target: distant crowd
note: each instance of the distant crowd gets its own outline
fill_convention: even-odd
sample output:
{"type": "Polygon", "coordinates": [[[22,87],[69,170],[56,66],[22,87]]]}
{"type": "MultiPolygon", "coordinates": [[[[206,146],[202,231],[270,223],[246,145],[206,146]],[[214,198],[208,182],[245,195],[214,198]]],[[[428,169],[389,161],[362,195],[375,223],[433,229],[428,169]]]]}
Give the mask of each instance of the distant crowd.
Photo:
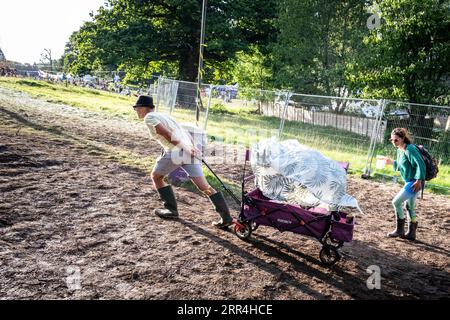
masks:
{"type": "Polygon", "coordinates": [[[37,80],[42,80],[54,83],[58,83],[77,86],[118,93],[127,96],[138,96],[144,94],[151,94],[151,88],[146,89],[142,88],[126,86],[122,84],[119,75],[116,74],[111,80],[89,75],[80,76],[78,75],[74,76],[62,73],[54,74],[42,71],[32,70],[34,71],[24,70],[18,70],[5,66],[0,67],[0,76],[13,77],[22,77],[31,78],[37,80]]]}
{"type": "Polygon", "coordinates": [[[17,76],[17,70],[7,66],[5,67],[0,67],[0,76],[15,77],[17,76]]]}
{"type": "MultiPolygon", "coordinates": [[[[18,70],[5,66],[0,66],[0,76],[13,77],[21,77],[30,78],[36,80],[41,80],[53,83],[57,83],[100,90],[117,93],[126,96],[152,95],[153,84],[146,88],[124,85],[118,73],[112,74],[108,74],[112,77],[105,78],[89,75],[75,75],[60,73],[56,74],[39,70],[18,70]]],[[[228,103],[237,97],[238,89],[238,85],[217,85],[212,88],[212,96],[223,100],[224,102],[228,103]]],[[[209,96],[210,92],[209,93],[210,88],[207,87],[202,89],[201,93],[202,97],[209,96]]]]}

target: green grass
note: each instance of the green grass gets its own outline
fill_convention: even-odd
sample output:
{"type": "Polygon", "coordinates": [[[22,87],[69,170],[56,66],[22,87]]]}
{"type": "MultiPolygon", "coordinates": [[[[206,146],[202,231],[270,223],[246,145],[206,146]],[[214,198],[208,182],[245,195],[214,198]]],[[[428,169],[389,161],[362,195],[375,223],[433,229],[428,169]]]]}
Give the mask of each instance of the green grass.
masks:
{"type": "MultiPolygon", "coordinates": [[[[137,121],[136,115],[130,106],[135,102],[135,97],[126,97],[102,91],[77,87],[51,84],[41,81],[28,80],[22,79],[0,78],[0,85],[25,92],[33,96],[47,101],[66,104],[92,111],[101,112],[108,116],[125,118],[130,120],[137,121]]],[[[307,124],[286,120],[282,139],[296,139],[301,143],[310,147],[337,161],[345,161],[350,162],[350,174],[360,175],[366,165],[367,153],[370,142],[369,138],[350,132],[329,127],[314,126],[307,124]]],[[[277,135],[280,124],[280,119],[276,117],[261,116],[254,114],[254,108],[244,107],[240,104],[224,107],[218,99],[213,99],[208,121],[208,134],[211,140],[219,141],[228,144],[234,144],[248,146],[262,139],[277,135]]],[[[427,183],[431,191],[446,194],[450,191],[450,165],[441,165],[438,177],[427,183]]],[[[177,108],[172,114],[179,122],[195,122],[195,110],[177,108]]],[[[382,154],[391,156],[395,152],[384,145],[376,149],[376,154],[382,154]]],[[[391,167],[373,172],[380,175],[392,176],[391,167]]],[[[123,154],[121,161],[127,162],[140,161],[132,159],[132,155],[123,154]]],[[[375,170],[375,158],[372,166],[375,170]]],[[[214,183],[214,178],[208,177],[214,183]]],[[[376,174],[374,178],[378,179],[376,174]]]]}
{"type": "Polygon", "coordinates": [[[62,103],[92,111],[102,111],[111,116],[120,117],[130,119],[135,119],[136,115],[131,107],[136,99],[132,97],[127,97],[116,94],[103,91],[73,86],[65,87],[64,85],[47,83],[48,82],[16,78],[0,78],[0,86],[13,89],[19,90],[29,94],[34,97],[50,102],[57,103],[62,103]]]}
{"type": "MultiPolygon", "coordinates": [[[[258,110],[256,106],[247,106],[245,101],[235,99],[231,102],[227,102],[224,106],[222,99],[212,98],[211,101],[211,105],[210,109],[213,113],[226,114],[238,114],[245,115],[254,113],[258,110]]],[[[204,106],[208,102],[204,99],[204,106]]]]}

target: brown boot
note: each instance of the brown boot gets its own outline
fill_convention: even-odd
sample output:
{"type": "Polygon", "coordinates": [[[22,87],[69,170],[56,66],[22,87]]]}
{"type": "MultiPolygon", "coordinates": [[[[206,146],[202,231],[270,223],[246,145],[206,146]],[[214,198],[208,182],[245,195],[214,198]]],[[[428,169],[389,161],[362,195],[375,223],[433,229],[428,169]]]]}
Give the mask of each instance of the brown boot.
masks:
{"type": "Polygon", "coordinates": [[[387,235],[390,237],[404,237],[405,233],[404,226],[405,228],[405,219],[397,219],[397,225],[396,230],[395,230],[387,235]]]}
{"type": "Polygon", "coordinates": [[[407,233],[404,238],[409,240],[414,241],[416,238],[416,233],[418,225],[418,222],[410,222],[409,224],[409,228],[407,233]]]}
{"type": "Polygon", "coordinates": [[[223,229],[224,229],[231,225],[233,220],[230,214],[230,212],[227,204],[221,192],[217,192],[209,197],[215,208],[216,212],[218,212],[221,217],[222,218],[218,221],[213,223],[212,225],[218,228],[223,229]]]}

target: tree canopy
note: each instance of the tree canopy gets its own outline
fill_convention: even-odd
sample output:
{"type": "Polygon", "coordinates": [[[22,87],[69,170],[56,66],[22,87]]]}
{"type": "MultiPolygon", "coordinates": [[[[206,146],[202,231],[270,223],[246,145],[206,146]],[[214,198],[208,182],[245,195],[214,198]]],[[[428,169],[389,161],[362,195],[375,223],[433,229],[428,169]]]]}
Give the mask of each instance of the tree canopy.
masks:
{"type": "MultiPolygon", "coordinates": [[[[106,6],[102,7],[93,17],[93,21],[85,23],[80,29],[72,35],[67,46],[66,55],[72,58],[68,63],[69,69],[75,72],[91,68],[119,68],[136,73],[163,72],[183,80],[195,81],[197,74],[202,0],[109,0],[106,6]]],[[[237,51],[249,51],[252,44],[264,48],[273,33],[273,20],[276,12],[273,0],[209,0],[207,10],[206,45],[204,57],[207,63],[214,65],[234,57],[237,51]]]]}
{"type": "MultiPolygon", "coordinates": [[[[205,82],[239,83],[240,87],[247,86],[286,89],[301,93],[372,98],[389,98],[421,103],[448,103],[450,74],[450,0],[325,0],[209,0],[207,5],[205,48],[205,82]],[[371,27],[371,16],[375,13],[380,16],[379,25],[371,27]]],[[[197,76],[202,0],[108,0],[92,17],[92,21],[86,23],[70,37],[63,59],[66,71],[74,73],[86,73],[95,70],[124,70],[128,80],[140,80],[151,77],[154,72],[182,80],[195,81],[197,76]]]]}
{"type": "Polygon", "coordinates": [[[279,5],[279,18],[276,23],[280,31],[278,40],[273,47],[275,57],[274,71],[277,85],[293,89],[294,91],[312,94],[324,94],[334,96],[345,96],[349,94],[348,90],[350,86],[346,76],[347,67],[352,64],[362,50],[364,34],[368,34],[366,23],[368,15],[366,11],[368,2],[364,0],[332,0],[328,1],[314,0],[280,0],[279,5]]]}
{"type": "Polygon", "coordinates": [[[359,86],[366,96],[399,99],[417,103],[445,103],[450,91],[450,0],[386,0],[380,1],[379,6],[382,18],[380,28],[374,30],[365,38],[366,52],[362,55],[357,68],[354,69],[352,79],[355,85],[359,86]]]}

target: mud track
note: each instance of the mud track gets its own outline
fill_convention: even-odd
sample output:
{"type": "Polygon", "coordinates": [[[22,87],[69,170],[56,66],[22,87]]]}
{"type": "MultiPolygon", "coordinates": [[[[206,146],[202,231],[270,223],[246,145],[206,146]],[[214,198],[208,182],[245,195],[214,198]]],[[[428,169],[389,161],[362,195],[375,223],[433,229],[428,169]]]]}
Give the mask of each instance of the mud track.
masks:
{"type": "MultiPolygon", "coordinates": [[[[418,202],[419,229],[417,242],[387,239],[384,235],[394,227],[394,219],[390,201],[400,187],[353,178],[349,178],[349,192],[358,199],[366,215],[359,218],[354,241],[342,248],[343,258],[333,269],[322,266],[318,258],[320,246],[314,239],[262,227],[257,230],[250,242],[242,242],[231,232],[214,230],[209,224],[218,217],[206,198],[183,188],[175,188],[182,217],[176,221],[163,221],[151,213],[159,203],[157,195],[152,188],[148,172],[140,167],[123,163],[118,155],[122,153],[150,161],[158,155],[160,149],[149,141],[146,130],[142,124],[62,105],[49,103],[34,99],[22,93],[0,87],[0,299],[312,299],[388,299],[417,298],[434,299],[448,297],[450,293],[449,254],[450,202],[448,197],[428,194],[418,202]],[[369,276],[365,269],[375,264],[381,268],[381,290],[369,290],[365,282],[369,276]]],[[[216,166],[217,173],[238,183],[241,166],[216,166]]]]}

